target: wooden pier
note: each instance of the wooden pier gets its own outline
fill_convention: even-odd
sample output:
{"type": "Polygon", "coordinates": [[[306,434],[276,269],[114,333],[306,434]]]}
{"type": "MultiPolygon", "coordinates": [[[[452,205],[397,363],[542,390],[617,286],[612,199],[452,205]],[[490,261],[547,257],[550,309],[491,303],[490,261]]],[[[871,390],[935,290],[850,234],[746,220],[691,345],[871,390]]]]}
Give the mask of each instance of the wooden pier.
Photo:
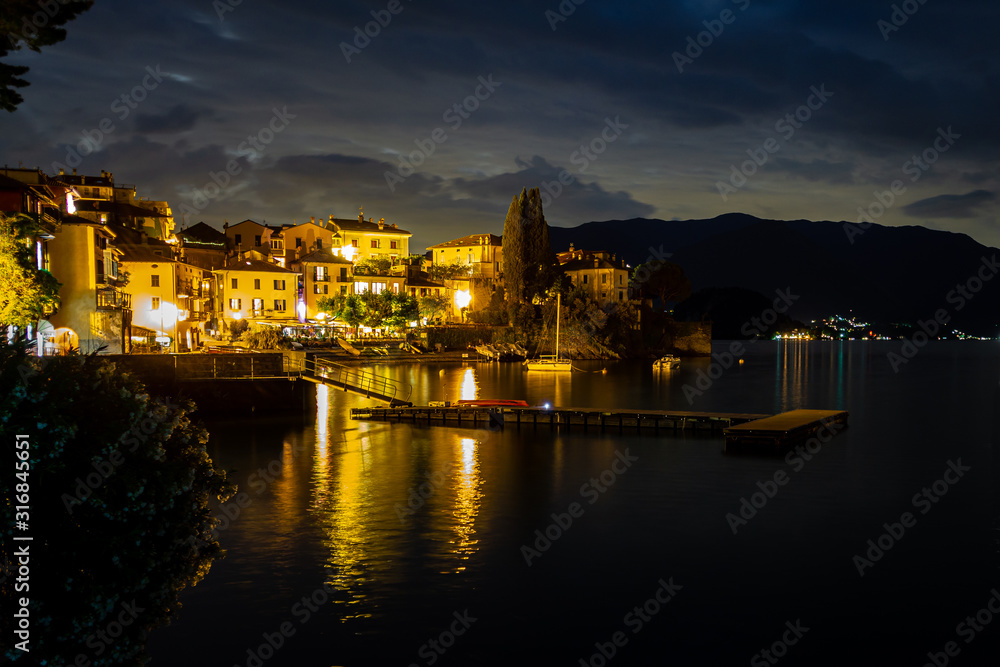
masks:
{"type": "Polygon", "coordinates": [[[827,430],[823,435],[827,440],[848,424],[848,411],[798,409],[765,418],[728,427],[724,430],[726,452],[747,450],[773,452],[777,453],[804,443],[823,429],[827,430]]]}
{"type": "Polygon", "coordinates": [[[713,431],[767,417],[763,414],[693,412],[662,410],[608,409],[564,407],[545,408],[541,407],[430,406],[352,408],[351,417],[357,420],[419,423],[469,427],[514,425],[521,426],[547,426],[561,428],[576,427],[602,429],[610,428],[621,429],[683,430],[687,429],[713,431]]]}

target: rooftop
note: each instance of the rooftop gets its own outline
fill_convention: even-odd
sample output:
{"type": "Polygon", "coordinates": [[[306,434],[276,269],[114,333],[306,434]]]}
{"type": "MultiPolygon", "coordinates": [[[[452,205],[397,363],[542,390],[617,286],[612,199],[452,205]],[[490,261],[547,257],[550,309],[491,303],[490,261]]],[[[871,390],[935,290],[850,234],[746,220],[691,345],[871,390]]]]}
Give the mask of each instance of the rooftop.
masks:
{"type": "Polygon", "coordinates": [[[428,247],[436,249],[466,246],[474,246],[483,245],[498,246],[502,246],[502,237],[491,234],[474,234],[428,247]]]}

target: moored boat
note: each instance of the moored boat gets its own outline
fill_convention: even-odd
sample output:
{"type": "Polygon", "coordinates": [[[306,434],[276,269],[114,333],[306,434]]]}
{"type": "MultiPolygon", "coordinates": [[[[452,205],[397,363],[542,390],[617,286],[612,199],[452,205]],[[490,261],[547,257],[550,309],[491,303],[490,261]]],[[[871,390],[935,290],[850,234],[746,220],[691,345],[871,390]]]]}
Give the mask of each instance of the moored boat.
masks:
{"type": "Polygon", "coordinates": [[[653,365],[653,369],[670,369],[679,367],[681,360],[679,357],[672,355],[664,355],[655,361],[653,365]]]}

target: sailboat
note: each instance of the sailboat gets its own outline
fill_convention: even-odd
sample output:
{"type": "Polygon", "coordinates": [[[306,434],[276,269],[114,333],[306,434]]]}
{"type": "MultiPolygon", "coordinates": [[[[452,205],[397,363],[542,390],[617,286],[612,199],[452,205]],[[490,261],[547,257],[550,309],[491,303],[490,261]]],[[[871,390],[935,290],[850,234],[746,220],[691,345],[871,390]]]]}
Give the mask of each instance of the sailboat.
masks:
{"type": "Polygon", "coordinates": [[[538,359],[525,360],[524,364],[529,371],[572,371],[572,361],[568,359],[559,359],[559,319],[561,307],[561,294],[557,294],[557,311],[556,326],[555,355],[540,355],[538,359]]]}

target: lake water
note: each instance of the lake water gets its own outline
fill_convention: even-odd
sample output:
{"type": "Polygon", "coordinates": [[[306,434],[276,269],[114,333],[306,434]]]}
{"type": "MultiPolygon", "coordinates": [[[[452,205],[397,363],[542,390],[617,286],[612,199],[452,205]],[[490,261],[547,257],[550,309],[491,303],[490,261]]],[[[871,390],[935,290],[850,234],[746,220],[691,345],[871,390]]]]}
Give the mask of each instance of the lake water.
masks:
{"type": "Polygon", "coordinates": [[[653,373],[648,362],[586,362],[585,368],[608,373],[529,374],[516,364],[375,365],[374,371],[411,383],[414,403],[465,398],[525,398],[530,404],[773,413],[796,408],[849,409],[851,425],[813,453],[794,458],[723,455],[721,435],[510,428],[503,430],[352,422],[349,409],[372,404],[365,398],[321,387],[311,393],[309,411],[290,405],[287,419],[240,416],[209,421],[211,456],[240,483],[245,507],[232,503],[219,539],[228,553],[198,586],[185,592],[177,621],[149,638],[153,666],[571,665],[912,665],[937,664],[981,665],[1000,636],[1000,598],[990,592],[1000,584],[1000,483],[1000,359],[997,342],[933,342],[895,373],[886,357],[898,342],[759,342],[746,345],[745,363],[720,372],[710,359],[686,359],[679,370],[653,373]],[[699,370],[719,377],[690,403],[683,386],[697,381],[699,370]]]}

